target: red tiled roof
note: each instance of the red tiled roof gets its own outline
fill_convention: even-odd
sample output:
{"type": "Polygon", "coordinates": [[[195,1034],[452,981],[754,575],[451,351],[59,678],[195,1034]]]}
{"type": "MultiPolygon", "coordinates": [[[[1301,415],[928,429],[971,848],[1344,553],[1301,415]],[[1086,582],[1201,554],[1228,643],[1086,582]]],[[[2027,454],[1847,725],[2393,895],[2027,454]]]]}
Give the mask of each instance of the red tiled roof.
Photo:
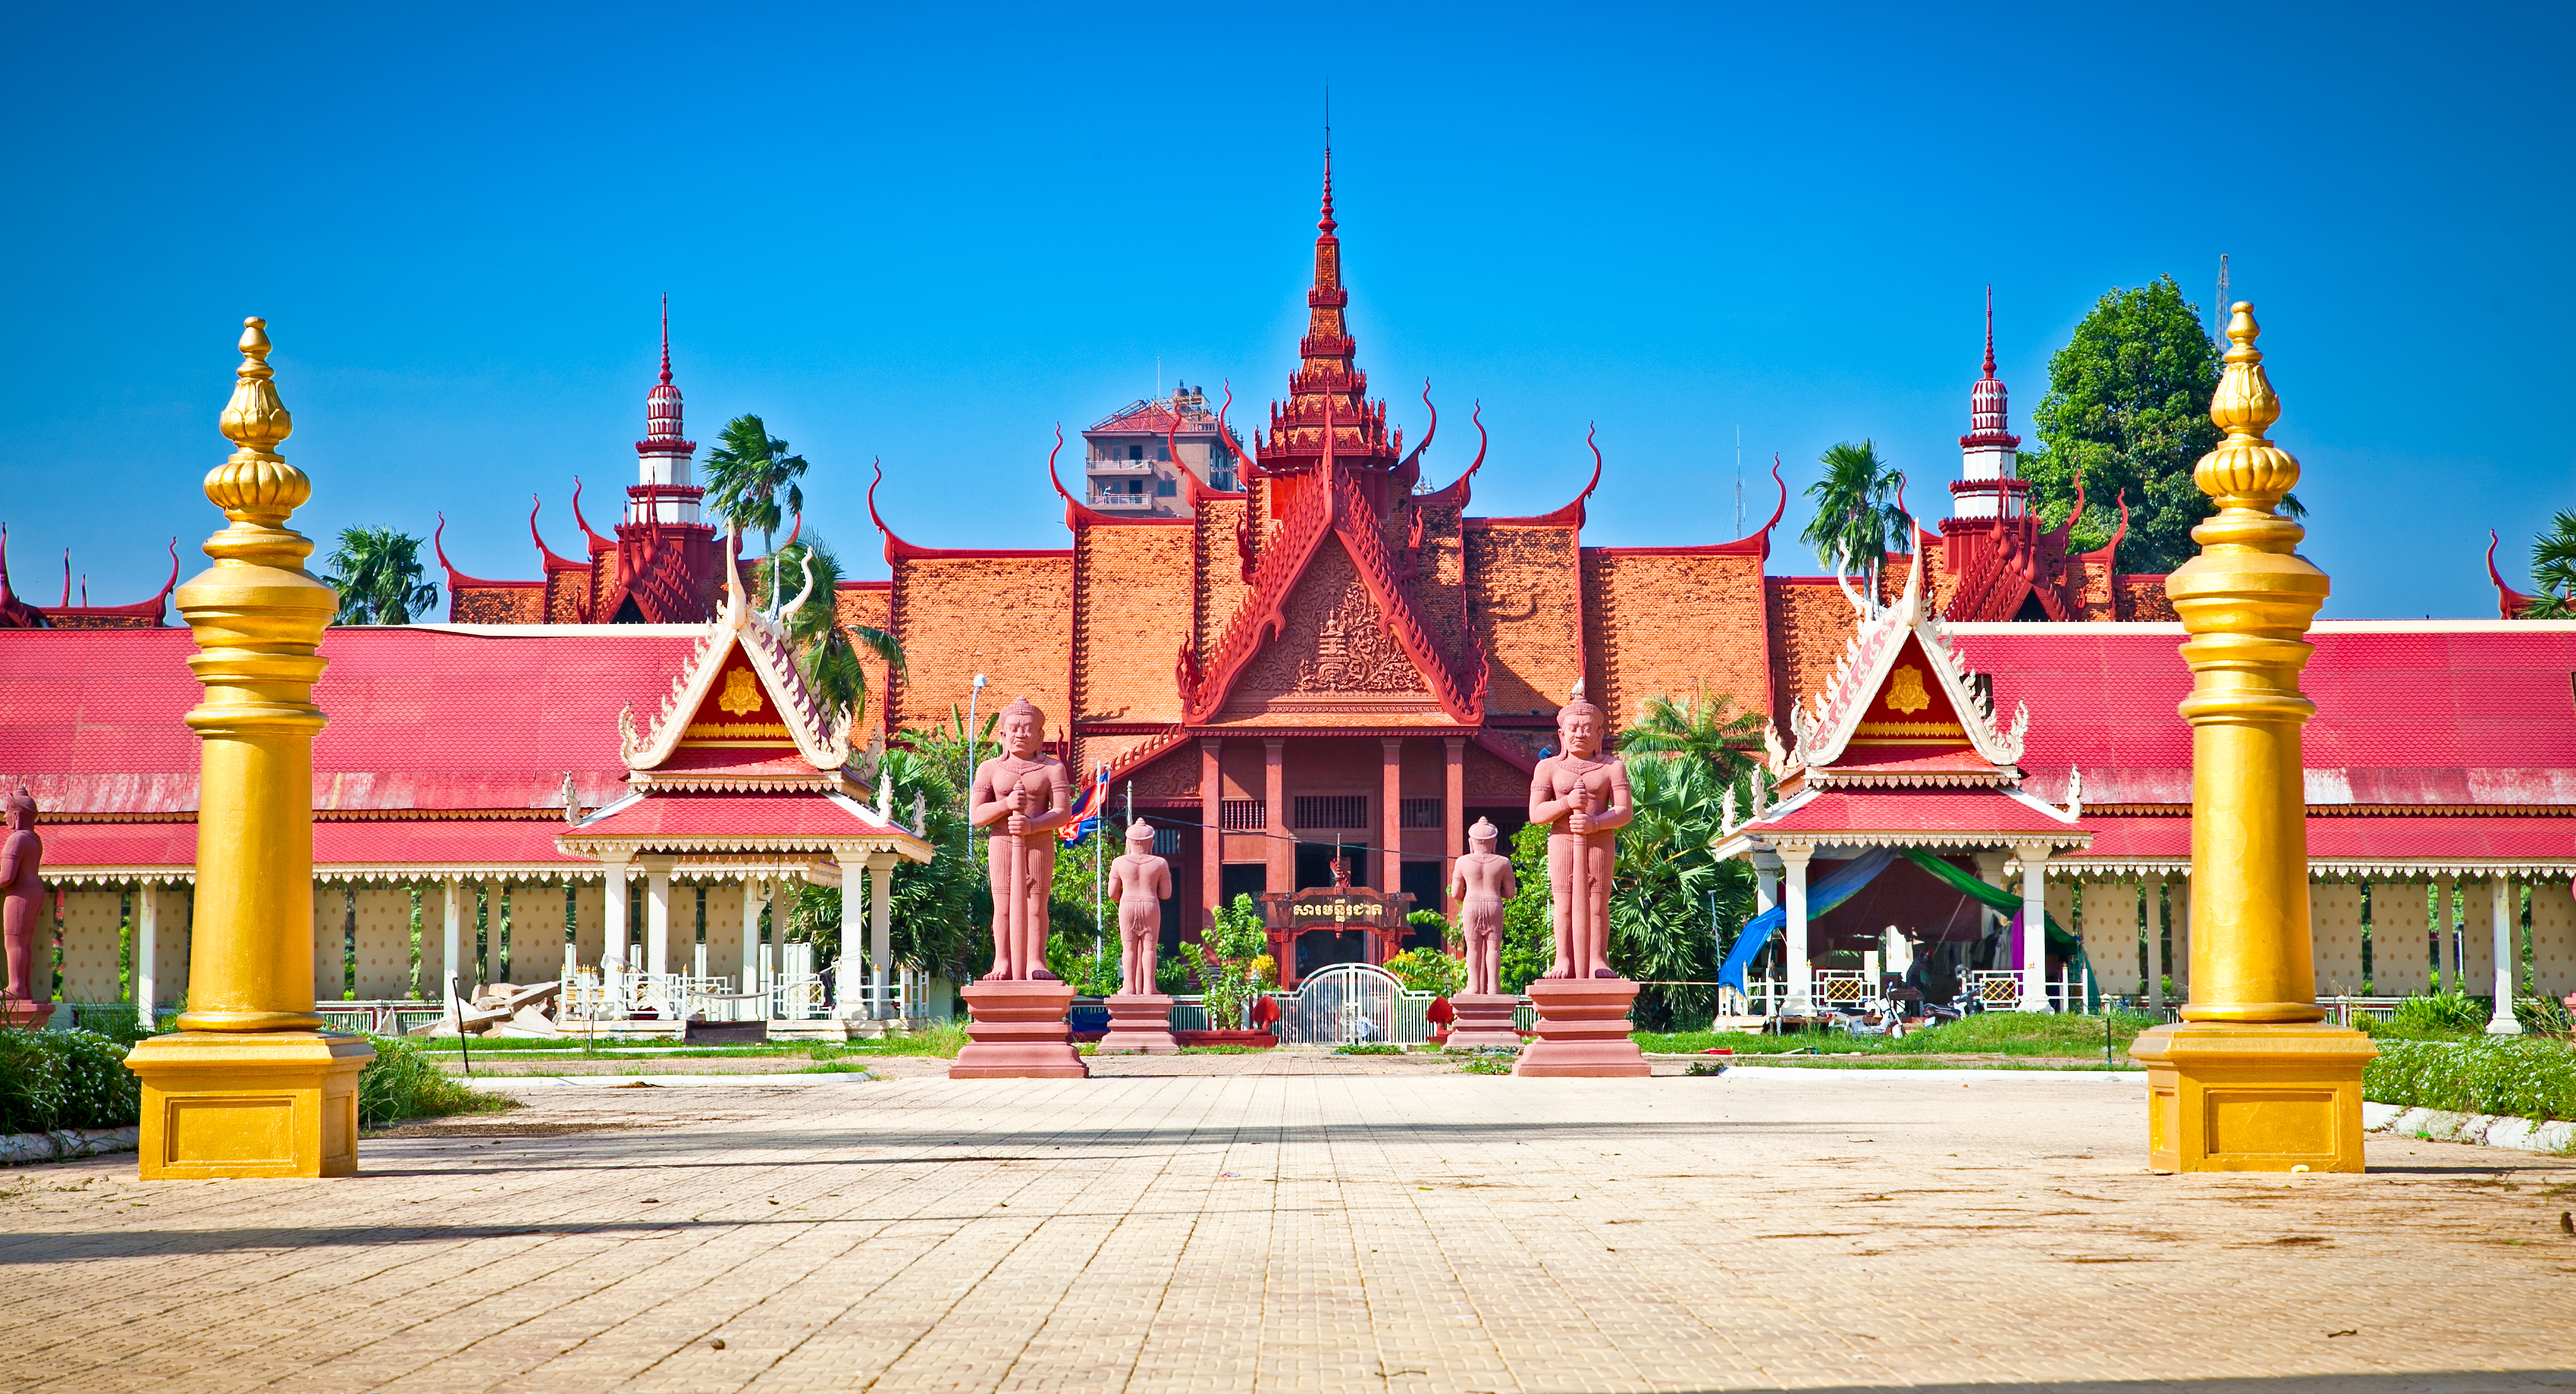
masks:
{"type": "MultiPolygon", "coordinates": [[[[2452,815],[2332,814],[2307,817],[2308,856],[2312,863],[2462,862],[2507,861],[2566,865],[2576,861],[2576,818],[2544,815],[2452,815]]],[[[2096,834],[2088,850],[2070,855],[2084,861],[2188,862],[2192,820],[2186,815],[2087,815],[2082,822],[2096,834]]]]}
{"type": "MultiPolygon", "coordinates": [[[[328,665],[314,693],[328,720],[314,748],[316,808],[357,810],[519,810],[561,807],[563,778],[570,772],[582,803],[593,808],[623,795],[626,771],[618,751],[617,714],[629,702],[648,720],[695,649],[696,631],[605,625],[483,634],[424,628],[335,627],[320,646],[328,665]]],[[[184,660],[195,651],[189,630],[0,631],[0,784],[27,783],[49,818],[59,813],[187,813],[196,809],[200,742],[181,720],[202,694],[184,660]]]]}
{"type": "Polygon", "coordinates": [[[1742,830],[1753,834],[1922,833],[1948,843],[2000,840],[2015,835],[2044,836],[2054,839],[2078,839],[2088,827],[2070,823],[1997,789],[1857,789],[1820,791],[1794,800],[1783,811],[1753,821],[1742,830]]]}
{"type": "Polygon", "coordinates": [[[885,834],[887,826],[861,817],[851,805],[826,794],[653,793],[622,808],[594,815],[576,828],[555,827],[554,833],[581,838],[669,838],[690,839],[741,837],[748,839],[805,838],[821,839],[885,834]]]}
{"type": "MultiPolygon", "coordinates": [[[[2316,650],[2302,677],[2302,689],[2319,709],[2303,733],[2309,804],[2576,805],[2576,699],[2571,699],[2571,674],[2576,674],[2576,630],[2554,624],[2456,621],[2422,632],[2395,625],[2325,623],[2310,637],[2316,650]]],[[[2017,625],[1950,627],[1972,668],[1992,674],[1999,713],[2026,702],[2032,718],[2021,767],[2033,775],[2024,785],[2045,797],[2059,797],[2068,767],[2081,767],[2087,805],[2190,802],[2191,739],[2175,707],[2190,689],[2190,674],[2178,654],[2178,625],[2017,625]]]]}
{"type": "MultiPolygon", "coordinates": [[[[394,866],[415,867],[456,866],[562,867],[567,870],[595,869],[594,860],[561,854],[553,840],[567,829],[560,819],[379,819],[317,822],[314,827],[314,860],[317,868],[394,866]]],[[[140,867],[193,868],[197,853],[196,822],[80,823],[40,822],[46,872],[67,874],[93,867],[140,867]]]]}

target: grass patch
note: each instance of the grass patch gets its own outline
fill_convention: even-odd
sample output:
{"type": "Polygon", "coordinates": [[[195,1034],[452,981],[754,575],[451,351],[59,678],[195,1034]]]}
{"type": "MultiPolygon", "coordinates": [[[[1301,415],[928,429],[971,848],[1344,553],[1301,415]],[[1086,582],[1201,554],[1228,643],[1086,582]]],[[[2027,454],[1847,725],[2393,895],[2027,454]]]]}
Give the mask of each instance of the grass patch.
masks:
{"type": "Polygon", "coordinates": [[[1642,1050],[1663,1053],[1700,1053],[1712,1048],[1731,1049],[1737,1056],[1798,1054],[1888,1056],[1979,1054],[2026,1057],[2102,1057],[2107,1027],[2114,1055],[2123,1053],[2139,1032],[2158,1022],[2146,1014],[2121,1013],[2099,1016],[2003,1012],[1985,1012],[1892,1040],[1821,1031],[1780,1036],[1709,1032],[1633,1034],[1642,1050]]]}
{"type": "Polygon", "coordinates": [[[1184,1055],[1231,1055],[1267,1053],[1268,1048],[1239,1045],[1203,1045],[1181,1047],[1174,1053],[1184,1055]]]}
{"type": "Polygon", "coordinates": [[[2376,1041],[2380,1054],[2364,1069],[2364,1099],[2377,1103],[2539,1119],[2576,1119],[2576,1051],[2561,1041],[2496,1036],[2453,1040],[2413,1040],[2383,1036],[2376,1041]]]}
{"type": "Polygon", "coordinates": [[[1353,1042],[1336,1047],[1332,1053],[1336,1055],[1353,1056],[1377,1056],[1400,1055],[1407,1053],[1403,1045],[1391,1042],[1353,1042]]]}
{"type": "Polygon", "coordinates": [[[477,1090],[445,1073],[431,1056],[410,1040],[369,1036],[377,1056],[360,1071],[357,1093],[361,1127],[372,1129],[414,1118],[502,1112],[520,1106],[515,1100],[477,1090]]]}
{"type": "Polygon", "coordinates": [[[1515,1061],[1513,1054],[1508,1052],[1471,1052],[1459,1063],[1459,1071],[1466,1074],[1479,1075],[1508,1075],[1513,1072],[1515,1061]]]}
{"type": "Polygon", "coordinates": [[[862,1046],[843,1047],[838,1049],[880,1055],[941,1057],[954,1059],[968,1041],[966,1026],[961,1022],[938,1023],[917,1034],[867,1042],[862,1046]]]}

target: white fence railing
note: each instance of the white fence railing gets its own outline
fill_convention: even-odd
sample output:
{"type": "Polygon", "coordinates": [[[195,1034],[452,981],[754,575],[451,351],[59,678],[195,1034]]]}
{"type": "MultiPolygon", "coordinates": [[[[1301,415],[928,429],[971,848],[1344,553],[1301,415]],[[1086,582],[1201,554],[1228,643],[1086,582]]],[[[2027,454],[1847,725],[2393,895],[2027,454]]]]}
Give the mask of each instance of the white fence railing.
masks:
{"type": "MultiPolygon", "coordinates": [[[[1887,987],[1864,970],[1814,969],[1808,1008],[1817,1012],[1881,1010],[1887,1003],[1887,987]]],[[[1959,996],[1950,1003],[1936,1004],[1963,1011],[2008,1011],[2020,1009],[2023,977],[2017,970],[1978,970],[1963,974],[1959,996]]],[[[1721,1012],[1764,1017],[1783,1015],[1792,1005],[1786,977],[1747,975],[1745,992],[1739,995],[1731,988],[1719,989],[1721,1012]]],[[[2051,1012],[2080,1013],[2087,1010],[2091,991],[2089,973],[2071,965],[2042,981],[2043,992],[2051,1012]]]]}
{"type": "Polygon", "coordinates": [[[743,981],[709,972],[705,945],[697,946],[692,972],[681,974],[630,972],[614,963],[585,967],[567,959],[557,1000],[557,1020],[610,1022],[640,1019],[705,1022],[804,1021],[836,1016],[864,1019],[905,1018],[928,1015],[929,974],[900,965],[880,989],[860,961],[847,961],[830,971],[818,969],[812,944],[760,945],[743,981]]]}

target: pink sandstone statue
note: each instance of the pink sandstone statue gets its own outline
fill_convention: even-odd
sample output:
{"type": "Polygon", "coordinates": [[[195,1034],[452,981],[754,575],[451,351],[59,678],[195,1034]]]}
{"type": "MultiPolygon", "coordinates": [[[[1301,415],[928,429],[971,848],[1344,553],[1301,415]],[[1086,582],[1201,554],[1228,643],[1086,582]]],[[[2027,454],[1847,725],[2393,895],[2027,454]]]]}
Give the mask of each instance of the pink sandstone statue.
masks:
{"type": "Polygon", "coordinates": [[[1469,831],[1470,851],[1456,860],[1450,894],[1458,900],[1465,941],[1467,994],[1490,995],[1499,993],[1499,953],[1504,929],[1503,904],[1518,893],[1510,859],[1494,852],[1500,832],[1489,820],[1481,818],[1469,831]]]}
{"type": "Polygon", "coordinates": [[[1142,818],[1133,823],[1127,833],[1128,851],[1113,861],[1108,874],[1108,890],[1118,900],[1122,947],[1122,992],[1131,995],[1149,995],[1157,992],[1155,969],[1162,919],[1162,903],[1173,894],[1173,883],[1168,861],[1152,852],[1155,830],[1142,818]]]}
{"type": "Polygon", "coordinates": [[[978,765],[970,788],[970,824],[990,831],[989,866],[993,896],[994,965],[981,981],[1060,981],[1044,966],[1057,830],[1071,819],[1070,777],[1062,762],[1041,752],[1042,713],[1023,696],[1004,710],[998,722],[1003,753],[978,765]]]}
{"type": "Polygon", "coordinates": [[[1619,976],[1607,963],[1608,908],[1615,862],[1616,831],[1634,816],[1625,764],[1601,753],[1603,712],[1586,699],[1580,682],[1557,718],[1562,752],[1542,759],[1533,773],[1529,820],[1550,825],[1549,866],[1556,959],[1544,979],[1615,979],[1619,976]]]}
{"type": "Polygon", "coordinates": [[[40,877],[43,842],[34,829],[38,806],[23,787],[7,801],[8,834],[0,847],[0,912],[0,936],[5,938],[6,978],[5,1001],[0,1001],[0,1023],[41,1022],[50,1015],[50,984],[40,999],[35,990],[34,945],[39,929],[45,924],[45,889],[40,877]]]}

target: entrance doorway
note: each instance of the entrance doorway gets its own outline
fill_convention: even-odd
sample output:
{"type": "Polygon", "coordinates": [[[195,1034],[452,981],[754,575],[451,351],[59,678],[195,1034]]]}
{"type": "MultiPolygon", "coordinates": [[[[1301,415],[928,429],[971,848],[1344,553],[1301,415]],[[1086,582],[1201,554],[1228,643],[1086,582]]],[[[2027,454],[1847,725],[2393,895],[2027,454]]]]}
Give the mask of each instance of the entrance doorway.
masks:
{"type": "Polygon", "coordinates": [[[1338,964],[1367,963],[1367,934],[1359,931],[1310,931],[1299,934],[1296,939],[1297,975],[1300,981],[1325,968],[1338,964]]]}
{"type": "MultiPolygon", "coordinates": [[[[1331,866],[1336,849],[1334,844],[1301,840],[1296,847],[1295,882],[1293,889],[1302,890],[1317,887],[1328,887],[1335,884],[1331,866]]],[[[1349,863],[1351,884],[1375,887],[1377,883],[1371,874],[1369,848],[1363,844],[1349,843],[1340,845],[1340,854],[1349,863]]]]}
{"type": "Polygon", "coordinates": [[[1219,881],[1221,908],[1231,906],[1238,895],[1251,896],[1257,905],[1266,888],[1266,867],[1259,863],[1232,863],[1221,866],[1219,881]]]}

